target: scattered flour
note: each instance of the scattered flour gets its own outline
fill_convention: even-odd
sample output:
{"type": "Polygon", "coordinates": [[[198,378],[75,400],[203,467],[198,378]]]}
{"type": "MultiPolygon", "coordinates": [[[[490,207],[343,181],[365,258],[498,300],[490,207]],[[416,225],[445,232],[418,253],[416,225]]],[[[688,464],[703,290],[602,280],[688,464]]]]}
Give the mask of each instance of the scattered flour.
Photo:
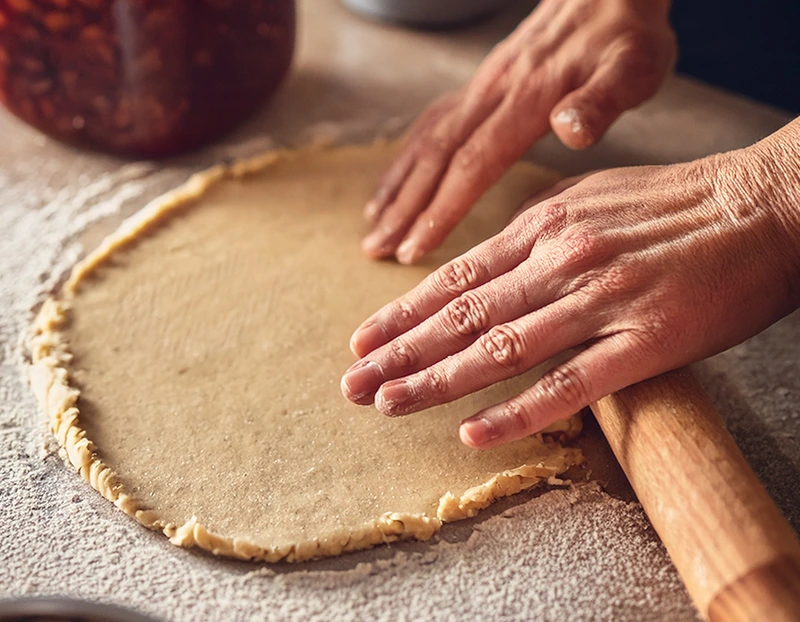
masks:
{"type": "MultiPolygon", "coordinates": [[[[162,536],[145,530],[98,495],[46,449],[45,423],[19,373],[19,337],[31,318],[31,311],[81,253],[80,240],[89,246],[149,199],[185,180],[193,172],[227,157],[244,157],[274,146],[314,140],[368,140],[382,128],[395,135],[430,98],[469,77],[483,49],[448,32],[446,46],[436,47],[420,34],[418,59],[423,57],[430,75],[420,74],[417,62],[393,63],[389,74],[382,64],[412,48],[389,29],[355,21],[329,29],[330,15],[313,3],[299,3],[305,30],[294,75],[262,118],[254,119],[217,147],[170,161],[169,165],[115,163],[102,156],[66,149],[21,126],[0,110],[0,497],[0,598],[27,595],[62,595],[124,605],[168,621],[221,620],[551,620],[680,621],[697,619],[686,594],[640,507],[614,499],[591,485],[505,499],[474,519],[446,526],[431,543],[405,543],[298,566],[260,566],[223,560],[170,546],[162,536]]],[[[699,375],[749,459],[797,530],[800,526],[800,376],[797,372],[800,317],[796,314],[752,341],[697,367],[699,375]]],[[[671,125],[657,125],[661,158],[680,159],[705,154],[710,143],[724,149],[752,142],[753,119],[764,117],[763,110],[726,111],[726,122],[713,125],[722,108],[717,95],[698,108],[698,87],[683,82],[665,94],[671,125]],[[664,127],[695,127],[698,118],[712,120],[702,126],[720,130],[693,143],[684,131],[665,132],[664,127]]],[[[585,166],[578,155],[551,149],[559,165],[585,166]]],[[[654,136],[652,118],[631,114],[629,123],[648,123],[632,136],[654,136]]],[[[616,153],[613,135],[595,157],[616,153]]],[[[646,156],[640,149],[632,151],[635,162],[646,156]]]]}
{"type": "Polygon", "coordinates": [[[157,534],[146,531],[99,496],[47,449],[45,423],[20,375],[19,336],[32,317],[32,311],[82,252],[79,242],[88,230],[110,231],[121,218],[190,174],[192,166],[163,168],[144,163],[125,164],[109,172],[97,155],[71,153],[66,167],[62,158],[30,158],[2,168],[0,240],[0,515],[0,597],[35,595],[67,595],[131,607],[165,620],[225,619],[314,620],[352,619],[407,620],[487,619],[492,620],[695,619],[695,614],[671,564],[639,507],[609,498],[593,485],[506,500],[477,519],[447,526],[433,543],[407,543],[299,566],[256,567],[175,548],[157,534]]]}
{"type": "MultiPolygon", "coordinates": [[[[162,167],[144,162],[109,167],[108,159],[38,141],[0,115],[0,134],[12,140],[0,150],[0,598],[29,595],[65,595],[131,607],[164,620],[405,620],[670,620],[696,620],[696,615],[670,561],[639,506],[614,499],[592,484],[504,500],[475,519],[449,525],[430,543],[405,543],[304,565],[253,566],[176,548],[159,535],[146,531],[94,492],[47,447],[45,423],[20,375],[19,338],[37,305],[82,252],[80,241],[95,242],[133,211],[200,168],[225,157],[242,157],[275,144],[265,138],[236,142],[162,167]],[[12,156],[23,147],[27,154],[24,160],[12,156]]],[[[696,370],[758,474],[796,529],[800,526],[800,412],[800,376],[797,372],[800,317],[797,313],[744,345],[697,366],[696,370]]],[[[340,130],[321,121],[314,130],[326,140],[340,140],[340,130]]]]}

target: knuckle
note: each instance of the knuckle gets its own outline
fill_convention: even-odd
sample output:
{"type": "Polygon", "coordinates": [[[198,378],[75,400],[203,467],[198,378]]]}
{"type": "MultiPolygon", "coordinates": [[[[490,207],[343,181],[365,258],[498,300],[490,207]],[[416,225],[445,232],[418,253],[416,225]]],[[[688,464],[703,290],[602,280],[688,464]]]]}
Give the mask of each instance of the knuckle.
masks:
{"type": "Polygon", "coordinates": [[[580,111],[581,125],[585,127],[587,131],[594,132],[593,136],[597,138],[604,126],[608,126],[616,116],[621,113],[623,107],[623,97],[618,89],[609,89],[603,86],[588,84],[583,87],[579,100],[574,106],[580,111]]]}
{"type": "Polygon", "coordinates": [[[524,363],[524,356],[525,344],[524,339],[519,330],[507,324],[493,327],[483,338],[482,345],[493,361],[503,368],[515,370],[521,367],[524,363]]]}
{"type": "Polygon", "coordinates": [[[425,373],[425,384],[433,395],[438,396],[442,396],[448,394],[449,386],[448,378],[441,371],[431,368],[429,368],[425,373]]]}
{"type": "Polygon", "coordinates": [[[433,131],[429,131],[421,135],[419,142],[420,158],[431,162],[440,165],[449,160],[453,150],[453,141],[441,132],[433,131]]]}
{"type": "Polygon", "coordinates": [[[520,227],[527,231],[530,231],[535,229],[537,225],[540,213],[545,207],[533,204],[522,211],[512,224],[520,227]]]}
{"type": "Polygon", "coordinates": [[[634,271],[629,266],[612,264],[601,268],[589,268],[571,280],[569,288],[562,293],[565,295],[572,292],[582,292],[586,297],[585,302],[598,301],[606,305],[609,301],[617,301],[621,299],[626,299],[631,290],[635,288],[637,281],[637,277],[634,271]]]}
{"type": "Polygon", "coordinates": [[[602,237],[587,227],[574,227],[561,238],[554,251],[554,263],[563,269],[573,268],[600,262],[605,257],[606,245],[602,237]]]}
{"type": "Polygon", "coordinates": [[[439,287],[447,293],[454,294],[460,294],[478,285],[482,281],[483,270],[479,264],[473,260],[465,257],[460,257],[450,262],[434,273],[432,277],[439,287]]]}
{"type": "Polygon", "coordinates": [[[648,63],[659,56],[662,42],[661,38],[655,38],[651,30],[644,28],[631,28],[620,35],[616,43],[616,51],[618,56],[634,62],[648,63]]]}
{"type": "Polygon", "coordinates": [[[591,399],[591,391],[589,379],[583,370],[567,364],[550,371],[541,378],[538,384],[538,393],[549,402],[563,405],[569,409],[578,409],[588,404],[591,399]]]}
{"type": "Polygon", "coordinates": [[[652,31],[642,29],[628,31],[617,41],[616,59],[624,68],[626,74],[637,79],[643,85],[657,86],[661,77],[669,67],[673,59],[675,44],[675,38],[672,31],[666,31],[655,36],[652,31]]]}
{"type": "Polygon", "coordinates": [[[400,300],[396,304],[396,315],[404,326],[415,323],[418,319],[418,313],[414,305],[407,301],[400,300]]]}
{"type": "Polygon", "coordinates": [[[486,98],[488,91],[501,92],[504,87],[507,80],[509,69],[509,61],[494,63],[482,69],[478,75],[472,80],[467,89],[467,94],[471,99],[476,100],[480,98],[486,98]]]}
{"type": "Polygon", "coordinates": [[[502,408],[502,415],[507,425],[510,429],[527,432],[528,431],[533,431],[533,425],[532,418],[527,409],[520,404],[516,399],[511,399],[504,404],[502,408]]]}
{"type": "Polygon", "coordinates": [[[654,326],[645,324],[632,332],[631,339],[632,345],[635,350],[641,356],[646,356],[650,357],[664,355],[666,348],[665,341],[660,333],[654,326]]]}
{"type": "Polygon", "coordinates": [[[481,296],[473,292],[467,292],[448,305],[445,309],[445,316],[451,328],[459,335],[470,336],[483,332],[489,324],[489,314],[486,305],[481,296]]]}
{"type": "Polygon", "coordinates": [[[594,280],[595,287],[600,290],[604,297],[618,297],[626,293],[635,286],[637,279],[635,271],[630,265],[610,265],[599,275],[594,280]]]}
{"type": "Polygon", "coordinates": [[[669,302],[661,304],[655,304],[649,309],[641,311],[637,326],[632,332],[633,344],[636,350],[649,357],[662,357],[679,344],[686,342],[685,335],[676,322],[671,319],[672,314],[669,307],[669,302]]]}
{"type": "Polygon", "coordinates": [[[394,364],[401,369],[406,369],[415,368],[418,362],[419,357],[415,349],[403,340],[395,339],[390,346],[391,356],[394,364]]]}
{"type": "Polygon", "coordinates": [[[484,175],[488,168],[488,160],[486,156],[484,148],[472,142],[468,142],[459,149],[454,155],[452,161],[452,166],[461,173],[468,175],[484,175]]]}
{"type": "Polygon", "coordinates": [[[534,234],[540,239],[550,239],[555,237],[562,233],[566,228],[568,224],[568,211],[565,203],[558,201],[549,201],[542,205],[539,209],[533,210],[529,210],[523,215],[526,219],[525,223],[529,225],[534,231],[534,234]]]}

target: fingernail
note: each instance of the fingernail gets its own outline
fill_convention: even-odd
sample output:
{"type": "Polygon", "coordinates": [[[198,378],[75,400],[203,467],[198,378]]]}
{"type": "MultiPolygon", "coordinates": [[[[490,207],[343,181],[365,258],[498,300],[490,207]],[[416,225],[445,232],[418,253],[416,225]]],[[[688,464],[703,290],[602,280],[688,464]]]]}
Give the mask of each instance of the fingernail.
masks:
{"type": "Polygon", "coordinates": [[[402,379],[387,382],[381,386],[375,397],[375,406],[381,413],[392,416],[400,415],[408,413],[411,409],[412,405],[413,393],[407,382],[402,379]]]}
{"type": "Polygon", "coordinates": [[[569,125],[572,132],[576,134],[582,132],[584,127],[578,111],[574,108],[568,108],[561,111],[554,117],[554,121],[559,124],[569,125]]]}
{"type": "Polygon", "coordinates": [[[376,218],[380,210],[379,205],[376,201],[372,200],[367,203],[364,210],[364,213],[367,220],[372,221],[376,218]]]}
{"type": "Polygon", "coordinates": [[[404,241],[398,248],[396,252],[396,257],[401,264],[410,265],[417,261],[423,254],[423,252],[414,241],[409,239],[404,241]]]}
{"type": "Polygon", "coordinates": [[[365,403],[370,403],[373,395],[380,385],[383,380],[382,370],[378,364],[372,361],[359,361],[349,368],[342,377],[341,384],[341,392],[350,400],[360,404],[365,403]]]}
{"type": "Polygon", "coordinates": [[[365,237],[362,242],[362,250],[368,253],[373,254],[385,255],[389,253],[390,250],[383,232],[376,229],[365,237]]]}
{"type": "Polygon", "coordinates": [[[481,446],[495,440],[501,436],[501,431],[499,427],[492,422],[489,418],[483,416],[480,416],[463,421],[460,427],[460,435],[463,442],[473,446],[481,446]]]}
{"type": "Polygon", "coordinates": [[[362,326],[355,331],[350,340],[350,350],[357,356],[364,356],[370,352],[387,343],[387,337],[385,331],[381,325],[373,323],[362,326]]]}

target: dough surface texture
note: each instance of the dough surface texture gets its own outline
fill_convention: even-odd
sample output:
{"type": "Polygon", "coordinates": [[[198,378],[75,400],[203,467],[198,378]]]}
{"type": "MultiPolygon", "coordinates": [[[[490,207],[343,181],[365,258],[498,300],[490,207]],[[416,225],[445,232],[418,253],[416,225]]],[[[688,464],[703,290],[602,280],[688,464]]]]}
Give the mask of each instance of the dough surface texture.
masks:
{"type": "Polygon", "coordinates": [[[163,531],[172,543],[241,559],[300,561],[365,548],[401,538],[429,539],[444,522],[471,516],[494,500],[555,477],[580,460],[580,452],[539,434],[487,452],[465,448],[458,439],[459,420],[528,386],[542,373],[539,369],[443,407],[402,418],[387,418],[373,409],[349,404],[339,393],[339,378],[354,359],[346,347],[351,333],[371,312],[418,284],[432,269],[500,230],[524,198],[555,180],[554,175],[529,164],[519,164],[483,198],[436,256],[422,266],[404,267],[391,262],[371,262],[360,255],[359,242],[366,229],[360,212],[396,147],[381,145],[277,152],[203,172],[140,211],[75,268],[58,297],[46,300],[31,332],[29,380],[69,461],[96,490],[147,527],[163,531]]]}

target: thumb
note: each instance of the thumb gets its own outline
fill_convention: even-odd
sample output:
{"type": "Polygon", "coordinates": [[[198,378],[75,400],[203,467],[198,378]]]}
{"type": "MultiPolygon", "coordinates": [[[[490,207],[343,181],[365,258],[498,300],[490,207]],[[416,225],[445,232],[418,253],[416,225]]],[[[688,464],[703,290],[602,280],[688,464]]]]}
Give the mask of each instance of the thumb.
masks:
{"type": "Polygon", "coordinates": [[[586,83],[560,100],[552,110],[550,116],[551,127],[563,144],[572,149],[583,149],[596,143],[623,112],[640,104],[650,98],[658,89],[667,71],[658,71],[644,55],[636,55],[632,51],[629,60],[614,58],[600,65],[586,83]]]}

